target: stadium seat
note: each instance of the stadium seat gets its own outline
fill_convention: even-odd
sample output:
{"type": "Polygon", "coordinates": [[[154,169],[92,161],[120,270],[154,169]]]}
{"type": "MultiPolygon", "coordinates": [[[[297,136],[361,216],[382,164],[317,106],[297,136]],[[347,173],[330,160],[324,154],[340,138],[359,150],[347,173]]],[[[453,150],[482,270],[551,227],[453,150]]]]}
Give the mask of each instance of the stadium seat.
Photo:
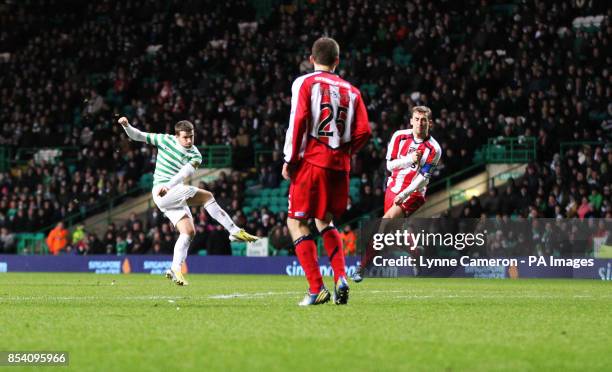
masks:
{"type": "Polygon", "coordinates": [[[505,16],[512,16],[516,11],[518,7],[516,4],[510,4],[499,4],[493,5],[491,6],[491,10],[496,13],[505,16]]]}
{"type": "Polygon", "coordinates": [[[153,183],[153,174],[149,173],[148,173],[141,175],[139,182],[139,187],[143,189],[149,189],[152,187],[153,183]]]}
{"type": "Polygon", "coordinates": [[[244,242],[231,242],[230,245],[231,243],[232,256],[246,256],[246,243],[244,242]]]}
{"type": "Polygon", "coordinates": [[[400,46],[399,46],[394,49],[393,54],[393,59],[394,63],[403,67],[409,65],[412,59],[412,55],[406,52],[404,48],[400,46]]]}
{"type": "Polygon", "coordinates": [[[248,198],[245,200],[245,204],[252,207],[257,208],[258,204],[258,202],[259,198],[256,196],[248,198]]]}

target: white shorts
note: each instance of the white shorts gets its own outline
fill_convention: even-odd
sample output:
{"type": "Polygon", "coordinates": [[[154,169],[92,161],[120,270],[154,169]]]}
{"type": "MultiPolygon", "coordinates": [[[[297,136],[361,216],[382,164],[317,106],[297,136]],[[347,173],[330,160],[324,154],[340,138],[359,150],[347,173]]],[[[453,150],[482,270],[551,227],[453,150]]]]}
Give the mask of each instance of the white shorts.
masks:
{"type": "Polygon", "coordinates": [[[157,206],[172,223],[174,226],[186,215],[192,219],[191,211],[186,201],[197,193],[198,188],[191,186],[180,184],[173,187],[162,197],[159,196],[159,189],[164,185],[155,185],[152,190],[153,201],[157,206]]]}

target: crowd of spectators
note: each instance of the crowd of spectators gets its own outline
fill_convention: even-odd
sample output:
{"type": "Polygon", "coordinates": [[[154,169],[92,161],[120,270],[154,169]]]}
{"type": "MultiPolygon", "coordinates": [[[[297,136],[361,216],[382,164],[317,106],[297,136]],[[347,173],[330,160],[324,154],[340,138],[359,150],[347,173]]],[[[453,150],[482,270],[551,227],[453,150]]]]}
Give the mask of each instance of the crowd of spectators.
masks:
{"type": "Polygon", "coordinates": [[[571,149],[562,160],[558,154],[549,162],[535,163],[528,165],[524,176],[519,181],[512,180],[500,189],[493,187],[488,194],[481,197],[474,197],[462,209],[461,216],[472,218],[479,218],[483,215],[490,217],[499,216],[515,216],[537,218],[576,218],[583,219],[591,217],[598,218],[612,218],[612,199],[610,191],[612,183],[612,150],[604,151],[604,146],[585,146],[579,149],[571,149]]]}
{"type": "MultiPolygon", "coordinates": [[[[0,174],[0,225],[9,233],[42,229],[81,210],[86,213],[95,205],[136,187],[142,174],[153,170],[156,149],[128,141],[116,122],[117,115],[128,115],[135,126],[145,131],[170,133],[174,122],[187,118],[196,124],[196,145],[231,145],[236,172],[208,186],[238,223],[261,236],[268,235],[283,243],[287,237],[282,225],[286,215],[262,210],[243,215],[245,179],[256,179],[266,188],[279,185],[282,148],[290,106],[291,80],[311,69],[307,59],[311,42],[324,33],[338,39],[342,49],[338,73],[361,89],[371,120],[373,139],[352,161],[353,175],[361,180],[361,196],[346,214],[351,217],[380,206],[384,190],[386,144],[395,130],[406,127],[411,106],[425,104],[434,110],[433,134],[445,153],[435,176],[440,178],[471,165],[475,150],[493,136],[536,136],[538,160],[529,166],[525,177],[503,190],[492,190],[493,210],[484,205],[467,207],[466,215],[477,215],[478,207],[492,214],[526,213],[541,216],[605,216],[609,211],[609,149],[602,147],[580,158],[576,152],[559,159],[559,141],[609,141],[612,115],[609,36],[612,11],[599,3],[522,1],[505,7],[500,2],[352,1],[309,1],[297,6],[274,7],[270,15],[257,20],[250,1],[140,0],[90,2],[50,0],[39,2],[17,2],[0,5],[0,70],[0,144],[10,149],[68,146],[74,159],[26,159],[0,174]],[[591,30],[571,28],[575,16],[604,14],[604,22],[591,30]]],[[[159,215],[156,224],[140,223],[141,230],[112,224],[104,237],[91,237],[90,252],[164,252],[173,230],[159,215]]],[[[197,246],[205,246],[218,228],[199,207],[193,211],[201,241],[197,246]]]]}

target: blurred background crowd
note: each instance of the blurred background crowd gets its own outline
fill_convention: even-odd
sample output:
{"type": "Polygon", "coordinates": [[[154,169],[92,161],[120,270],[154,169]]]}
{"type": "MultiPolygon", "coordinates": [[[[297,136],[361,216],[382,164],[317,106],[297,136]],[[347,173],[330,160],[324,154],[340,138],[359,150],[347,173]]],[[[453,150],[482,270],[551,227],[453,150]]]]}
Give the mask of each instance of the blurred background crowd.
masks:
{"type": "MultiPolygon", "coordinates": [[[[605,2],[479,1],[269,1],[267,7],[252,1],[138,0],[83,2],[75,0],[26,1],[0,4],[0,146],[11,154],[10,165],[0,172],[0,252],[16,251],[15,233],[44,232],[51,252],[102,253],[171,253],[176,232],[157,209],[110,225],[104,234],[89,233],[83,225],[70,230],[58,222],[80,212],[82,217],[93,215],[111,199],[118,204],[130,196],[147,192],[141,177],[155,169],[155,147],[129,141],[115,121],[120,114],[130,117],[133,125],[144,131],[171,133],[175,121],[186,119],[194,122],[196,146],[225,145],[232,148],[232,170],[213,182],[204,184],[239,225],[260,236],[269,236],[271,246],[291,252],[291,240],[284,224],[286,212],[260,208],[245,213],[244,202],[248,188],[278,188],[281,184],[282,149],[290,110],[290,89],[293,79],[313,69],[308,60],[310,44],[323,34],[336,38],[341,47],[341,63],[337,72],[361,90],[368,109],[374,138],[352,161],[352,177],[359,180],[358,200],[352,200],[340,224],[381,208],[384,194],[386,146],[394,130],[407,127],[410,110],[414,105],[428,105],[434,112],[433,134],[445,153],[433,179],[446,177],[473,164],[479,148],[495,137],[536,137],[537,158],[528,165],[525,175],[470,201],[458,211],[461,217],[508,216],[567,218],[612,217],[610,166],[612,157],[609,147],[612,126],[610,20],[612,10],[605,2]],[[559,142],[588,141],[595,143],[560,153],[559,142]],[[602,15],[585,28],[575,23],[576,17],[602,15]],[[55,149],[41,154],[35,149],[55,149]]],[[[192,246],[212,254],[232,254],[226,233],[200,208],[192,208],[198,232],[192,246]]],[[[354,234],[348,226],[343,232],[347,253],[354,253],[354,234]]]]}

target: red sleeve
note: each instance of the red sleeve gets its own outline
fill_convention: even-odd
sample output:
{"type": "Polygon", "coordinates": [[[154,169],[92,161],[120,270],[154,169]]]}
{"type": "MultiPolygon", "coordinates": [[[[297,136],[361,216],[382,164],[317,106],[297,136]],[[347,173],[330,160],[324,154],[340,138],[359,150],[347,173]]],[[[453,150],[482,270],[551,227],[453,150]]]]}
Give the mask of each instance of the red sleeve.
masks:
{"type": "Polygon", "coordinates": [[[355,115],[355,119],[351,141],[351,153],[355,153],[359,151],[367,142],[371,136],[371,130],[368,117],[367,111],[362,99],[361,94],[359,94],[356,99],[355,108],[356,108],[355,115]]]}
{"type": "Polygon", "coordinates": [[[304,139],[304,136],[308,129],[309,121],[311,116],[310,99],[310,86],[306,84],[304,78],[298,78],[294,83],[292,87],[291,113],[289,127],[286,136],[284,148],[284,160],[288,163],[294,163],[298,161],[304,139]]]}
{"type": "Polygon", "coordinates": [[[424,165],[421,168],[419,172],[429,179],[437,166],[442,154],[442,151],[436,141],[436,145],[433,145],[427,142],[426,146],[430,151],[424,165]]]}
{"type": "Polygon", "coordinates": [[[399,146],[401,137],[399,134],[399,132],[395,132],[392,137],[388,145],[386,159],[388,160],[392,160],[397,159],[398,154],[399,150],[399,146]]]}
{"type": "Polygon", "coordinates": [[[425,164],[429,164],[435,166],[436,166],[439,160],[441,155],[441,151],[437,150],[435,147],[428,144],[427,146],[430,150],[429,154],[425,162],[425,164]]]}

